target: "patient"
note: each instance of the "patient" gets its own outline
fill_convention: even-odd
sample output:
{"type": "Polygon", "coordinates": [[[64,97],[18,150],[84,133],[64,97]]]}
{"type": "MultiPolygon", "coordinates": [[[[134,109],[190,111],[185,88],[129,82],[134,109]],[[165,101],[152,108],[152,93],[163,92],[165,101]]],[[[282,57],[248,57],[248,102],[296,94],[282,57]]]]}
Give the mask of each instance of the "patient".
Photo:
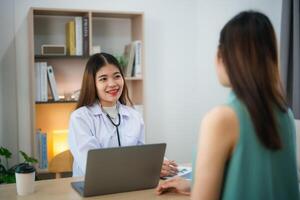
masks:
{"type": "Polygon", "coordinates": [[[278,199],[299,200],[299,193],[297,178],[295,148],[295,127],[293,113],[288,107],[280,82],[276,39],[273,27],[268,17],[261,13],[253,11],[246,11],[240,13],[230,20],[223,28],[220,34],[219,44],[216,59],[216,69],[219,81],[223,86],[232,88],[227,103],[216,107],[206,114],[201,124],[196,162],[194,170],[193,184],[179,177],[166,181],[157,187],[158,194],[171,190],[184,194],[191,195],[191,199],[255,200],[278,199]]]}

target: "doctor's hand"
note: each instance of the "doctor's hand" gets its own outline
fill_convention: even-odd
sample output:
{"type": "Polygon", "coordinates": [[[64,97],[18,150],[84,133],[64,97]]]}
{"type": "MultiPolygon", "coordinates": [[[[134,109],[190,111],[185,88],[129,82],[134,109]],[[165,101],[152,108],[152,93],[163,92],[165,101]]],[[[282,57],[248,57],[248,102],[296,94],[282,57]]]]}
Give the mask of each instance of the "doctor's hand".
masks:
{"type": "Polygon", "coordinates": [[[191,191],[191,185],[190,181],[187,180],[181,177],[176,176],[176,177],[173,178],[165,181],[160,184],[159,185],[156,189],[156,193],[159,195],[160,195],[167,192],[173,192],[186,195],[190,195],[191,191]]]}
{"type": "Polygon", "coordinates": [[[177,163],[176,165],[175,161],[164,159],[160,175],[160,177],[169,176],[173,176],[177,174],[178,172],[177,163]]]}

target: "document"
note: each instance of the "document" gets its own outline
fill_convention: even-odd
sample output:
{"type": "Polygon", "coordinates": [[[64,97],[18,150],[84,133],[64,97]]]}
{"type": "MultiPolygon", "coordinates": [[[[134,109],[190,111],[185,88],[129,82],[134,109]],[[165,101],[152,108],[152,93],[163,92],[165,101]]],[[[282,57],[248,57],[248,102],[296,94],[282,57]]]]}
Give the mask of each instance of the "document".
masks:
{"type": "MultiPolygon", "coordinates": [[[[178,166],[178,172],[175,176],[176,176],[179,176],[185,179],[190,180],[192,179],[192,167],[182,166],[178,166]]],[[[163,177],[163,179],[169,179],[173,177],[175,177],[173,176],[165,176],[167,177],[163,177]]]]}
{"type": "Polygon", "coordinates": [[[192,178],[192,167],[188,167],[180,166],[178,168],[179,172],[178,172],[177,176],[179,176],[186,179],[191,180],[192,178]]]}

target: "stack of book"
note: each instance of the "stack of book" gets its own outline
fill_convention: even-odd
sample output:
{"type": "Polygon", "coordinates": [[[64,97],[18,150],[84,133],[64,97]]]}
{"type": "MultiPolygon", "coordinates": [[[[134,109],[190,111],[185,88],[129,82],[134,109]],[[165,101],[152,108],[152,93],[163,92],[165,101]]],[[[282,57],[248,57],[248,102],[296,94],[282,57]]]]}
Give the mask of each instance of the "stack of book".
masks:
{"type": "Polygon", "coordinates": [[[35,84],[36,92],[35,101],[38,102],[47,102],[48,100],[48,79],[51,91],[53,98],[54,101],[59,101],[59,97],[58,95],[56,83],[52,66],[48,66],[46,62],[36,62],[35,65],[35,80],[36,80],[35,84]]]}
{"type": "Polygon", "coordinates": [[[45,132],[41,132],[41,129],[38,129],[36,133],[36,153],[38,160],[38,165],[40,169],[46,169],[48,167],[47,150],[47,134],[45,132]]]}
{"type": "Polygon", "coordinates": [[[126,62],[127,60],[127,64],[125,67],[124,71],[124,75],[127,77],[141,77],[142,75],[142,43],[140,40],[136,40],[125,46],[124,55],[126,62]]]}
{"type": "Polygon", "coordinates": [[[66,25],[66,37],[67,55],[82,56],[88,56],[89,54],[89,23],[88,18],[87,16],[81,17],[79,16],[74,18],[74,20],[69,21],[66,25]]]}

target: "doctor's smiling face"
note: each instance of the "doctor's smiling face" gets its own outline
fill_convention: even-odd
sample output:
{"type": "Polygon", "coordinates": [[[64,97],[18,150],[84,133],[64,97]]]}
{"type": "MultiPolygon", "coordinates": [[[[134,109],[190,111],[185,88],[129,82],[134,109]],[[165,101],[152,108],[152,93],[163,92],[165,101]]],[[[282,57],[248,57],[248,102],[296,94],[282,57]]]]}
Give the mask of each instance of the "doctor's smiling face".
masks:
{"type": "Polygon", "coordinates": [[[97,92],[98,97],[102,106],[110,107],[116,104],[116,103],[119,99],[122,93],[124,84],[124,80],[120,71],[117,67],[112,64],[106,64],[106,65],[102,67],[96,72],[95,79],[95,84],[97,92]]]}
{"type": "Polygon", "coordinates": [[[113,56],[107,53],[97,53],[91,56],[88,60],[84,72],[80,94],[76,107],[76,109],[85,106],[89,106],[93,105],[96,101],[100,101],[102,106],[110,107],[116,104],[117,101],[124,105],[132,106],[133,104],[129,96],[127,86],[124,80],[124,76],[121,70],[121,67],[117,59],[113,56]]]}

